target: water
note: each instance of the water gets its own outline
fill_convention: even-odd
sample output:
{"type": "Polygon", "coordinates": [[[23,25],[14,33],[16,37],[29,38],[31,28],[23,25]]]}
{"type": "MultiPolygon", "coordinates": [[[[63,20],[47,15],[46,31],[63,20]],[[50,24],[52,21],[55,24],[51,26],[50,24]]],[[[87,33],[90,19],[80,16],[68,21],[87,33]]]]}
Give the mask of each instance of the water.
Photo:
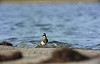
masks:
{"type": "Polygon", "coordinates": [[[80,4],[0,4],[0,41],[6,41],[11,43],[15,46],[20,47],[34,47],[39,44],[42,38],[42,34],[45,32],[46,33],[50,43],[47,44],[50,45],[54,43],[54,45],[59,43],[59,45],[65,44],[63,46],[68,44],[75,48],[83,48],[96,49],[100,49],[100,4],[98,3],[83,4],[79,3],[80,4]],[[53,41],[57,41],[56,43],[53,41]]]}

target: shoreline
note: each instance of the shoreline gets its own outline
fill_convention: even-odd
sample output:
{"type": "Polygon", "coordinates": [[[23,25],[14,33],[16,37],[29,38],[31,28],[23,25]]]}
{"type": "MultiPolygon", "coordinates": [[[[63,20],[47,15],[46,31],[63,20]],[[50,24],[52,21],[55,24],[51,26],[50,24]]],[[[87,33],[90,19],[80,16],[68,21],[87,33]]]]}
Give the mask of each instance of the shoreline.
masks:
{"type": "MultiPolygon", "coordinates": [[[[29,63],[34,64],[41,61],[41,60],[45,60],[46,58],[50,57],[52,52],[60,48],[20,48],[8,46],[2,46],[1,44],[0,48],[0,52],[6,52],[19,51],[23,54],[23,58],[21,59],[8,62],[0,62],[0,64],[28,64],[29,63]],[[34,60],[34,61],[33,62],[33,60],[34,60]]],[[[100,50],[95,50],[81,49],[73,49],[81,53],[82,54],[83,54],[90,57],[92,56],[96,56],[96,55],[100,56],[100,50]]],[[[75,64],[75,63],[71,63],[74,64],[75,64]]],[[[100,60],[100,59],[99,58],[99,60],[100,60]]],[[[82,60],[82,62],[83,62],[83,61],[82,60]]],[[[87,61],[86,60],[86,62],[87,62],[87,61]]],[[[67,63],[66,62],[66,64],[67,64],[67,63]]],[[[76,63],[76,64],[77,64],[78,63],[76,63]]],[[[80,63],[79,62],[79,64],[80,64],[80,63]]]]}

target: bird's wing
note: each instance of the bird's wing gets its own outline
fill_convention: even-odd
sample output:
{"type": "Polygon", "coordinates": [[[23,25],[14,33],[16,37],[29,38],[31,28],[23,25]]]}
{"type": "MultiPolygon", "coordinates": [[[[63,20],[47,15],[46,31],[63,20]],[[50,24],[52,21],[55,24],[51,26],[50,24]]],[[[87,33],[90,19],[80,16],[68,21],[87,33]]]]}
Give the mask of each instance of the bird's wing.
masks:
{"type": "Polygon", "coordinates": [[[48,39],[45,40],[47,40],[46,44],[48,41],[48,39]]]}

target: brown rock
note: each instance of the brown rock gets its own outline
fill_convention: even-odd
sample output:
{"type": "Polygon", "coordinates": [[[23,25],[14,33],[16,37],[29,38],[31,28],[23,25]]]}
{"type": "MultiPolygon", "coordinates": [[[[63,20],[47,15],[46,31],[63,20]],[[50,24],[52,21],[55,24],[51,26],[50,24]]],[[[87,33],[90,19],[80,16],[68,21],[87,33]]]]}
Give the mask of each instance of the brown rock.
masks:
{"type": "Polygon", "coordinates": [[[14,52],[8,51],[2,51],[4,52],[0,52],[0,62],[5,61],[14,60],[19,59],[23,57],[21,53],[22,52],[16,51],[12,51],[14,52]]]}
{"type": "Polygon", "coordinates": [[[44,61],[40,62],[40,64],[43,63],[62,63],[67,62],[78,61],[87,60],[91,58],[89,57],[88,57],[72,49],[64,48],[57,50],[53,52],[51,58],[48,59],[44,61]]]}

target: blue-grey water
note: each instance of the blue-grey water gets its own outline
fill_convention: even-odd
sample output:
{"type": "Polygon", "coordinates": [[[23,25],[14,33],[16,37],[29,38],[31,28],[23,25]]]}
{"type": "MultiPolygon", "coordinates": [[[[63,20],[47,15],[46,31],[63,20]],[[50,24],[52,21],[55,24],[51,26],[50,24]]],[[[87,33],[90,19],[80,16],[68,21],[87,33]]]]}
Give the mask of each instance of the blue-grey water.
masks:
{"type": "Polygon", "coordinates": [[[83,48],[96,49],[100,49],[100,4],[98,3],[91,3],[81,4],[83,3],[76,4],[72,4],[68,3],[70,4],[0,4],[0,42],[5,41],[12,43],[14,46],[23,47],[27,46],[30,47],[34,47],[38,44],[39,44],[42,38],[42,34],[45,32],[46,33],[49,40],[49,44],[48,42],[49,45],[50,43],[56,45],[58,44],[62,46],[68,44],[73,46],[71,47],[78,48],[83,48]],[[55,42],[56,40],[56,44],[55,42]]]}

